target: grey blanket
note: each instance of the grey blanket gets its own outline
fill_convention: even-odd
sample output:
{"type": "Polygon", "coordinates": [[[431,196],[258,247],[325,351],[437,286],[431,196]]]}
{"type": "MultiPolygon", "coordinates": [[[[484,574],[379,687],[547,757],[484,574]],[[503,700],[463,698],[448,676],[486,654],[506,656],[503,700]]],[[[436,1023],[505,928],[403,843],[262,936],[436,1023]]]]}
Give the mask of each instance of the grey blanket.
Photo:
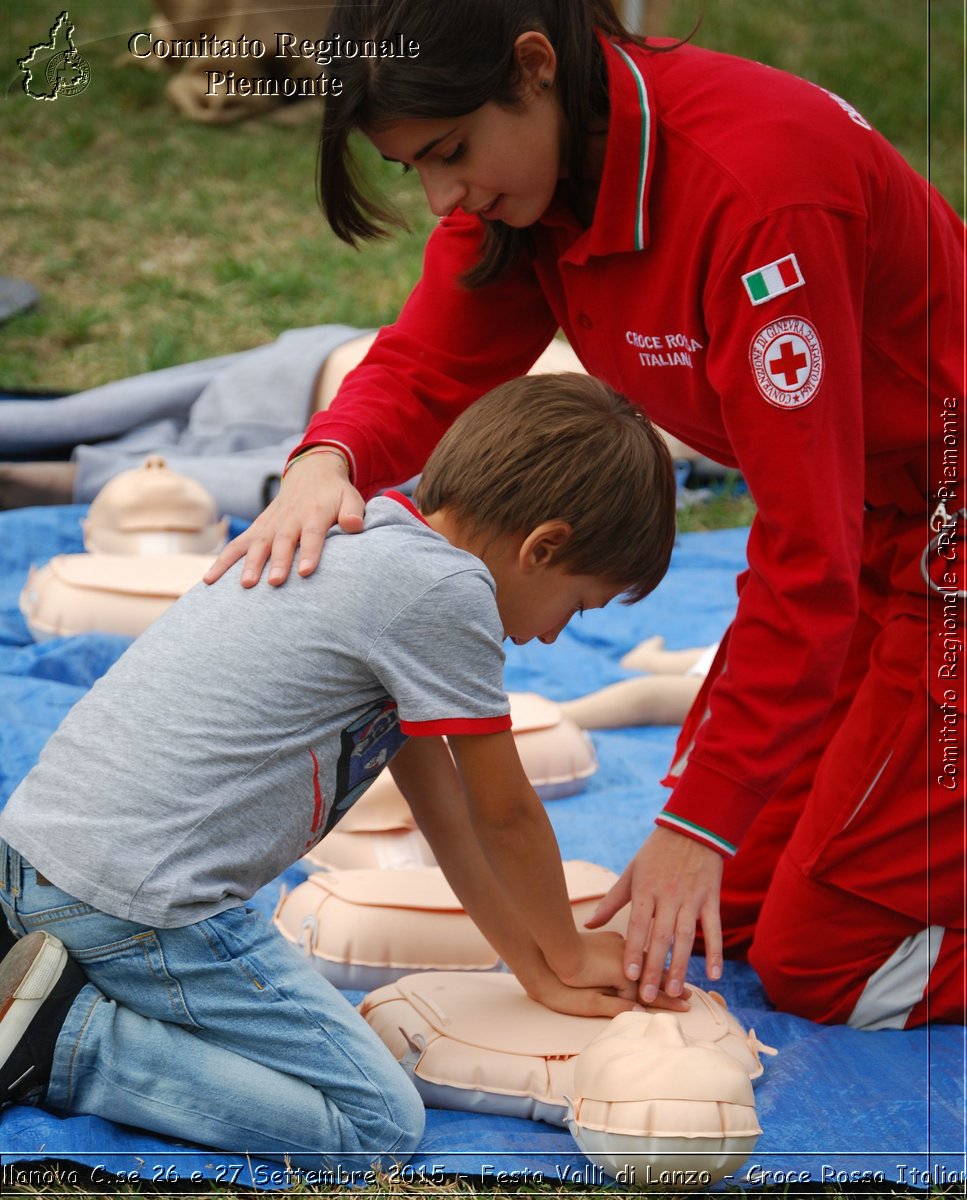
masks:
{"type": "Polygon", "coordinates": [[[292,449],[300,442],[308,417],[317,374],[332,349],[365,331],[340,324],[288,331],[266,346],[132,377],[55,400],[13,400],[0,404],[0,456],[39,453],[54,447],[74,445],[72,459],[77,467],[74,501],[88,503],[111,477],[140,464],[149,453],[162,453],[170,467],[201,482],[213,494],[221,512],[251,519],[260,512],[292,449]]]}

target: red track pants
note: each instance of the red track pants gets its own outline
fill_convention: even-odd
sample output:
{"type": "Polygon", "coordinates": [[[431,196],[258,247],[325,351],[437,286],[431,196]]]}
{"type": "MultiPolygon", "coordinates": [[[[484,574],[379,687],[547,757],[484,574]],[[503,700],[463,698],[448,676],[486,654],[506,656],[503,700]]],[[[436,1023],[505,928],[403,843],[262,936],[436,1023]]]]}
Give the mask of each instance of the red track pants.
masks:
{"type": "MultiPolygon", "coordinates": [[[[749,959],[776,1007],[824,1023],[847,1023],[861,1028],[912,1027],[930,1021],[965,1022],[965,940],[964,673],[964,601],[942,584],[955,578],[964,588],[963,544],[957,544],[957,566],[941,561],[943,546],[928,548],[941,591],[929,591],[919,568],[929,534],[926,519],[879,508],[868,515],[861,586],[861,610],[834,704],[805,758],[754,823],[723,875],[722,914],[726,954],[749,959]]],[[[728,655],[726,638],[693,712],[705,712],[706,690],[728,655]]]]}

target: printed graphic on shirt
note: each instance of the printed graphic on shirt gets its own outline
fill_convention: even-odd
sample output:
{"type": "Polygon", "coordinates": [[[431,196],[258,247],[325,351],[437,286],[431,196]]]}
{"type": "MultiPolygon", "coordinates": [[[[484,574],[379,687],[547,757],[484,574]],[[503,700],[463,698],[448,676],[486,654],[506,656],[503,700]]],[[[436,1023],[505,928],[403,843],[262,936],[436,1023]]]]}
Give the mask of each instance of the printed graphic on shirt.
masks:
{"type": "Polygon", "coordinates": [[[388,697],[374,705],[340,734],[341,750],[336,773],[336,794],[334,803],[327,814],[323,836],[331,830],[407,740],[400,729],[396,702],[388,697]]]}
{"type": "Polygon", "coordinates": [[[642,367],[655,367],[684,366],[694,370],[694,354],[704,349],[703,343],[685,333],[653,333],[647,334],[633,330],[626,330],[624,337],[625,342],[636,350],[642,367]]]}
{"type": "Polygon", "coordinates": [[[750,360],[757,386],[766,400],[777,407],[789,409],[801,407],[809,403],[821,384],[824,368],[822,349],[818,335],[810,323],[797,315],[778,319],[762,327],[754,337],[750,347],[750,360]]]}
{"type": "Polygon", "coordinates": [[[795,254],[791,254],[745,274],[740,277],[753,306],[757,306],[802,286],[805,282],[797,261],[795,254]]]}
{"type": "Polygon", "coordinates": [[[824,92],[844,111],[853,123],[866,130],[871,131],[873,127],[864,116],[850,103],[835,93],[823,88],[819,88],[824,92]]]}
{"type": "Polygon", "coordinates": [[[312,776],[314,801],[311,827],[305,846],[306,851],[310,850],[321,837],[321,825],[325,807],[320,784],[320,770],[317,757],[311,748],[309,752],[312,763],[312,776]]]}

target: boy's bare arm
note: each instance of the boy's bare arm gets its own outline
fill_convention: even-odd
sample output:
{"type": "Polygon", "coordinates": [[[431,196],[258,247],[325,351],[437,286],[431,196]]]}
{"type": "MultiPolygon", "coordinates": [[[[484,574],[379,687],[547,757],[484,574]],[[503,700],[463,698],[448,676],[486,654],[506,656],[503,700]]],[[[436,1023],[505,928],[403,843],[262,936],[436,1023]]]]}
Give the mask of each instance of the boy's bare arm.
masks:
{"type": "Polygon", "coordinates": [[[546,812],[524,772],[511,731],[490,734],[453,736],[449,741],[468,805],[471,825],[503,892],[541,949],[550,968],[563,982],[576,986],[624,987],[625,980],[612,973],[610,954],[617,946],[596,943],[576,930],[568,898],[559,848],[546,812]]]}
{"type": "Polygon", "coordinates": [[[524,773],[511,731],[484,735],[452,735],[449,740],[467,805],[468,825],[497,884],[497,890],[537,944],[547,965],[563,983],[577,987],[604,987],[627,992],[628,980],[616,970],[616,957],[624,946],[620,937],[598,938],[577,931],[568,899],[559,849],[543,806],[524,773]]]}
{"type": "MultiPolygon", "coordinates": [[[[554,1009],[580,1015],[613,1016],[632,1007],[632,992],[626,986],[627,998],[611,994],[611,986],[587,985],[568,986],[550,969],[540,947],[523,920],[516,898],[508,896],[507,886],[493,870],[472,826],[467,800],[448,750],[440,738],[412,738],[392,760],[391,770],[444,873],[468,914],[532,997],[554,1009]]],[[[625,982],[613,965],[621,963],[623,940],[612,934],[600,940],[601,956],[609,965],[602,971],[620,986],[625,982]]],[[[586,942],[590,935],[577,935],[565,891],[563,912],[558,919],[567,922],[579,942],[586,942]]],[[[527,853],[527,870],[531,870],[535,856],[527,853]]]]}

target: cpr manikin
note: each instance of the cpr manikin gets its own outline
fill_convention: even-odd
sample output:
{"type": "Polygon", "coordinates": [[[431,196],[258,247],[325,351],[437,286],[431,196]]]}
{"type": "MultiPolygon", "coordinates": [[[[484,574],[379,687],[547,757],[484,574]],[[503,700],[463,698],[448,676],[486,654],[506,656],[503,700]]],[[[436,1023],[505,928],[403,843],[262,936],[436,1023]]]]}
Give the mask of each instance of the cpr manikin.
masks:
{"type": "Polygon", "coordinates": [[[734,1172],[751,1153],[760,1133],[749,1072],[719,1043],[706,1041],[688,1031],[687,1013],[626,1012],[613,1019],[576,1057],[567,1125],[587,1157],[620,1182],[633,1187],[669,1182],[676,1187],[704,1187],[734,1172]]]}
{"type": "Polygon", "coordinates": [[[641,1185],[673,1170],[676,1188],[705,1185],[737,1169],[753,1148],[759,1132],[751,1081],[762,1075],[761,1053],[773,1053],[729,1013],[721,996],[692,987],[689,1011],[675,1014],[649,1009],[626,1013],[612,1020],[555,1013],[529,998],[511,975],[433,972],[404,977],[369,994],[360,1006],[364,1016],[401,1063],[429,1106],[542,1120],[568,1126],[584,1153],[620,1182],[641,1185]]]}
{"type": "Polygon", "coordinates": [[[217,554],[227,541],[228,520],[219,518],[213,497],[200,483],[168,468],[162,455],[151,455],[141,467],[120,473],[104,486],[91,503],[83,525],[85,548],[91,552],[133,555],[182,554],[217,554]]]}
{"type": "MultiPolygon", "coordinates": [[[[281,897],[274,913],[274,925],[284,938],[310,958],[314,966],[336,987],[367,991],[417,971],[491,971],[501,968],[499,957],[467,915],[438,866],[425,866],[402,870],[368,869],[320,871],[281,897]]],[[[576,925],[581,926],[617,879],[613,872],[585,861],[564,862],[565,879],[576,925]]],[[[624,929],[620,915],[610,927],[624,929]]]]}
{"type": "Polygon", "coordinates": [[[95,632],[137,637],[177,599],[198,582],[227,539],[228,519],[219,519],[213,498],[200,483],[168,469],[162,456],[150,456],[142,467],[123,472],[106,484],[92,502],[83,525],[86,553],[57,555],[40,568],[32,567],[20,598],[20,609],[35,640],[95,632]]]}

